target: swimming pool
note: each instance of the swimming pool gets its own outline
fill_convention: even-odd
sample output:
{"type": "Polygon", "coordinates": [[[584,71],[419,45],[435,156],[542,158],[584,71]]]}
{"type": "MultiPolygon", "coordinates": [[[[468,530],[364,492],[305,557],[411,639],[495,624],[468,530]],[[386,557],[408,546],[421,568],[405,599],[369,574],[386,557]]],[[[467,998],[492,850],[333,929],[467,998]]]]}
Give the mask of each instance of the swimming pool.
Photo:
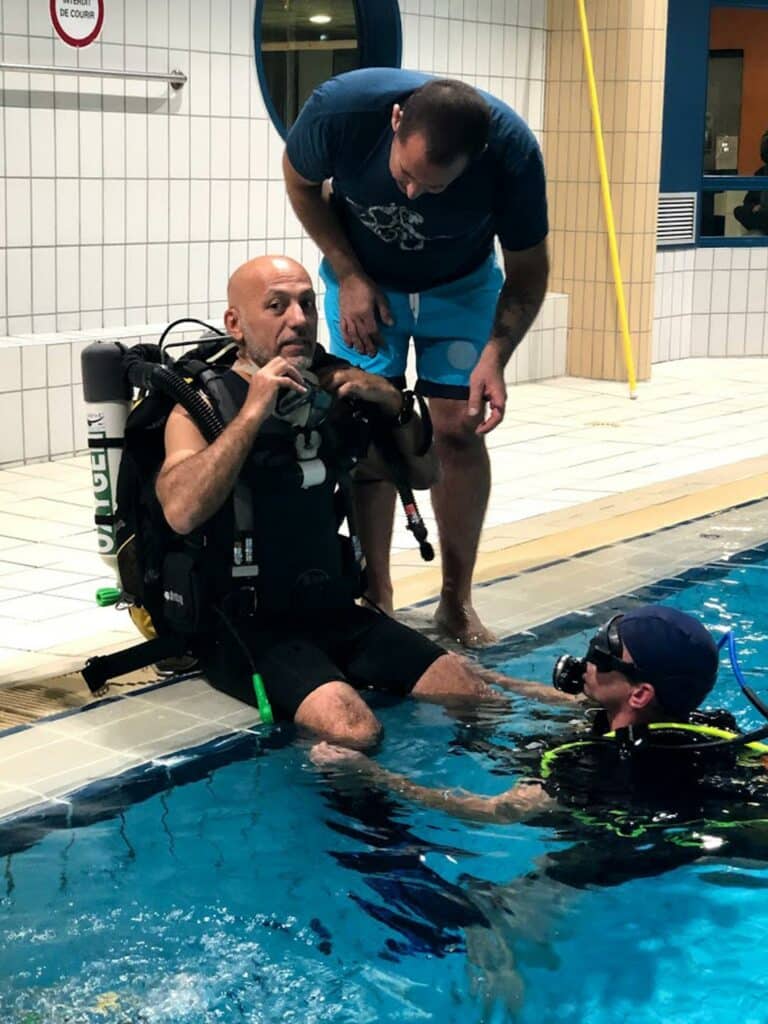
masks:
{"type": "MultiPolygon", "coordinates": [[[[521,825],[471,825],[358,786],[334,787],[309,764],[307,748],[293,742],[288,729],[208,749],[207,760],[179,761],[170,789],[142,775],[121,793],[113,790],[74,804],[74,827],[7,829],[2,833],[0,1020],[9,1024],[191,1024],[293,1021],[321,1022],[428,1021],[611,1022],[764,1022],[768,983],[761,965],[768,932],[768,842],[756,838],[749,861],[702,860],[642,878],[655,840],[647,835],[636,840],[521,825]],[[556,855],[576,869],[570,882],[548,877],[541,867],[556,855]],[[628,881],[608,886],[598,865],[613,853],[628,881]]],[[[500,792],[531,766],[530,742],[567,733],[571,711],[533,706],[516,697],[508,714],[484,711],[456,718],[431,705],[377,704],[387,734],[378,760],[427,784],[500,792]]],[[[581,654],[587,635],[616,608],[653,599],[703,613],[708,624],[737,629],[741,661],[751,684],[764,696],[768,679],[768,637],[759,624],[768,594],[768,549],[758,549],[543,627],[497,647],[486,660],[512,674],[548,681],[554,655],[565,649],[581,654]]],[[[714,702],[732,709],[744,727],[760,723],[724,666],[714,702]]]]}

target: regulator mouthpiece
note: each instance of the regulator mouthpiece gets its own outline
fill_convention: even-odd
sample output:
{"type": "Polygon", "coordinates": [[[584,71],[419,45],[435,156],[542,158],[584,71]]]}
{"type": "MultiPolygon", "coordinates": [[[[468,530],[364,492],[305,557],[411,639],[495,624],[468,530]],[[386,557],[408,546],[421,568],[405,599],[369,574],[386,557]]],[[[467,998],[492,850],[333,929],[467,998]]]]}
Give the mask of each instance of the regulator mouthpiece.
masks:
{"type": "Polygon", "coordinates": [[[586,669],[586,660],[577,658],[571,655],[563,654],[557,660],[553,668],[552,683],[556,689],[567,694],[576,695],[582,693],[584,689],[584,683],[583,676],[586,669]]]}

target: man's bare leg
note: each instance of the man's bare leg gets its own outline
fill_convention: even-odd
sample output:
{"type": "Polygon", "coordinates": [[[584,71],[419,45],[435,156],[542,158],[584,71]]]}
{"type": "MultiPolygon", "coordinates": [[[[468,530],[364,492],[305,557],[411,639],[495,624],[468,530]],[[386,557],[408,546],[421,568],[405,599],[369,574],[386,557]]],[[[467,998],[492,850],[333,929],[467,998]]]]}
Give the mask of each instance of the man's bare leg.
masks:
{"type": "Polygon", "coordinates": [[[496,638],[482,623],[472,605],[471,588],[480,535],[490,492],[490,463],[484,439],[474,432],[479,420],[466,416],[466,402],[451,399],[431,398],[429,404],[434,426],[436,447],[441,469],[440,479],[432,488],[432,500],[438,526],[442,559],[443,585],[435,620],[442,631],[466,646],[482,646],[494,642],[496,638]]]}
{"type": "Polygon", "coordinates": [[[411,692],[412,697],[440,704],[475,705],[480,703],[501,704],[507,705],[506,698],[488,685],[478,670],[467,658],[451,652],[447,652],[431,664],[416,683],[411,692]]]}
{"type": "Polygon", "coordinates": [[[393,614],[393,591],[390,568],[390,554],[395,508],[396,490],[393,484],[383,481],[367,483],[363,482],[354,485],[354,497],[357,531],[367,563],[367,585],[365,596],[388,614],[393,614]]]}
{"type": "Polygon", "coordinates": [[[376,744],[381,737],[381,726],[366,703],[348,683],[340,681],[330,681],[311,692],[301,703],[294,716],[294,721],[296,725],[342,746],[364,750],[376,744]]]}

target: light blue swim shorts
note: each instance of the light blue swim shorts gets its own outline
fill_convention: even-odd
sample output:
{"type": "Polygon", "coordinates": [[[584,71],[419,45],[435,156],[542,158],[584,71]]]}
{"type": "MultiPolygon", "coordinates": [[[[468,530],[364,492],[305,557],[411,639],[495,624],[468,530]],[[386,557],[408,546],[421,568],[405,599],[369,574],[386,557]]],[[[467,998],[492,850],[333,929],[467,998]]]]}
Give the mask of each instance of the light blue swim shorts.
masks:
{"type": "Polygon", "coordinates": [[[380,325],[382,344],[375,356],[361,355],[344,343],[340,328],[338,282],[328,261],[322,260],[320,274],[326,286],[325,313],[331,336],[330,351],[367,371],[388,377],[397,387],[404,387],[409,341],[414,340],[418,379],[416,390],[423,395],[466,400],[469,378],[491,333],[499,292],[505,277],[492,253],[475,271],[459,279],[414,294],[385,290],[395,322],[393,326],[380,325]]]}

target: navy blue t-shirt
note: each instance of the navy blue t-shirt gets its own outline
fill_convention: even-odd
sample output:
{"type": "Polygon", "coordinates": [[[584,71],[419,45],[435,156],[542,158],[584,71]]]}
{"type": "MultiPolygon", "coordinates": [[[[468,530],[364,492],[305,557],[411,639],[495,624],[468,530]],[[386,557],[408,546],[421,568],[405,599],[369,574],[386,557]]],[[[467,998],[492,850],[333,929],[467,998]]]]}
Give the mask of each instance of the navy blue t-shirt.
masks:
{"type": "Polygon", "coordinates": [[[491,253],[494,235],[507,250],[525,250],[543,241],[548,231],[544,168],[540,150],[532,131],[510,107],[487,93],[481,92],[492,110],[488,149],[442,192],[407,200],[389,171],[392,108],[433,76],[401,69],[373,68],[344,73],[322,84],[306,102],[287,139],[287,156],[297,173],[313,183],[333,179],[333,203],[348,238],[365,271],[381,286],[413,293],[462,277],[476,269],[491,253]]]}

